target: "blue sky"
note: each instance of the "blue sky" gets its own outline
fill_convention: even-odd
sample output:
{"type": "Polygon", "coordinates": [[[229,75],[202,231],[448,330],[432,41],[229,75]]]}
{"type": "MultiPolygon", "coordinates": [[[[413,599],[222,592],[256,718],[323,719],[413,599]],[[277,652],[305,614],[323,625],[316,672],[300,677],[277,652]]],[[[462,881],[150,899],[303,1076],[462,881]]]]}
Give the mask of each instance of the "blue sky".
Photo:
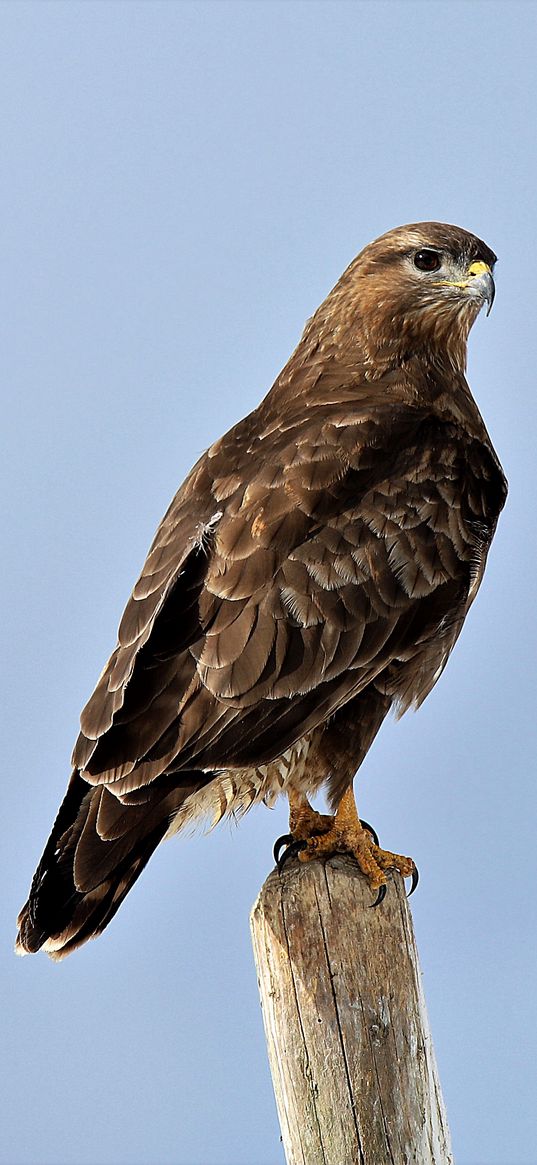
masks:
{"type": "Polygon", "coordinates": [[[415,855],[423,879],[412,904],[436,1049],[458,1165],[535,1165],[535,684],[535,245],[537,5],[531,3],[297,2],[19,2],[0,5],[3,436],[3,803],[1,938],[3,1165],[281,1165],[283,1159],[268,1071],[248,930],[248,912],[271,865],[271,843],[286,827],[285,805],[253,811],[240,825],[161,847],[105,936],[61,964],[11,955],[14,921],[65,787],[79,713],[114,643],[117,622],[161,514],[198,453],[264,396],[298,339],[304,322],[356,252],[373,237],[400,223],[434,218],[474,229],[498,254],[497,299],[490,319],[479,318],[471,337],[469,377],[512,487],[481,591],[446,673],[419,713],[385,725],[357,781],[359,804],[389,846],[415,855]]]}

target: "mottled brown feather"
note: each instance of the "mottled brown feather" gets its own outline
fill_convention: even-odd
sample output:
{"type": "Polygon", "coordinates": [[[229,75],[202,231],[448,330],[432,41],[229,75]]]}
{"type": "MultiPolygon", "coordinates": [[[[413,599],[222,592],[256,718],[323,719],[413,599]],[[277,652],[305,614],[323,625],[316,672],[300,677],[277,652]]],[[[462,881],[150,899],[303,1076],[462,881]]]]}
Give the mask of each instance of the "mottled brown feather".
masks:
{"type": "Polygon", "coordinates": [[[105,927],[163,835],[205,816],[215,820],[294,784],[306,793],[325,783],[334,805],[346,791],[389,709],[420,704],[445,665],[480,582],[507,485],[464,374],[466,338],[482,302],[462,289],[460,274],[477,258],[493,266],[495,256],[478,238],[456,227],[427,223],[397,229],[366,247],[307,324],[301,341],[264,401],[202,456],[174,498],[160,526],[120,624],[117,645],[81,718],[81,732],[73,753],[74,776],[20,918],[20,950],[44,948],[58,958],[105,927]],[[440,248],[447,268],[459,275],[458,288],[440,287],[418,274],[411,256],[423,246],[440,248]]]}

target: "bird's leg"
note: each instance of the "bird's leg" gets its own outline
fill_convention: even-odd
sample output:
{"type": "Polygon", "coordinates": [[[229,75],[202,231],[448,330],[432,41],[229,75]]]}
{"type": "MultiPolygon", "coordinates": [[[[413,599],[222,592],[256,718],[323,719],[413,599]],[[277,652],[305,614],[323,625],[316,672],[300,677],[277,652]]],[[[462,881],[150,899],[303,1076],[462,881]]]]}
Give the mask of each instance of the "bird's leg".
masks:
{"type": "Polygon", "coordinates": [[[296,856],[299,851],[305,848],[307,839],[328,831],[332,828],[333,820],[332,816],[320,814],[313,809],[305,795],[291,788],[287,792],[289,803],[289,833],[277,839],[274,846],[274,858],[280,870],[290,857],[296,856]]]}
{"type": "Polygon", "coordinates": [[[295,840],[306,840],[310,837],[326,833],[333,827],[333,816],[318,813],[310,804],[306,796],[290,788],[288,792],[289,806],[289,830],[295,840]]]}
{"type": "Polygon", "coordinates": [[[411,894],[419,881],[417,869],[412,859],[382,849],[378,844],[378,839],[373,829],[359,818],[351,785],[342,797],[335,816],[320,814],[313,809],[304,795],[292,789],[288,792],[290,807],[290,833],[277,840],[274,850],[275,859],[280,869],[290,857],[297,856],[303,861],[309,861],[318,856],[329,856],[338,852],[351,853],[368,879],[372,890],[378,890],[378,897],[373,905],[378,905],[384,897],[387,880],[386,871],[396,869],[405,877],[412,876],[411,894]]]}
{"type": "Polygon", "coordinates": [[[318,856],[328,856],[337,852],[349,852],[355,857],[362,872],[367,876],[372,889],[376,890],[386,884],[386,870],[396,869],[405,877],[412,875],[414,881],[416,869],[413,859],[381,849],[374,841],[369,830],[360,822],[351,785],[344,794],[334,817],[328,819],[331,823],[330,828],[304,837],[305,844],[299,854],[300,861],[308,861],[318,856]]]}

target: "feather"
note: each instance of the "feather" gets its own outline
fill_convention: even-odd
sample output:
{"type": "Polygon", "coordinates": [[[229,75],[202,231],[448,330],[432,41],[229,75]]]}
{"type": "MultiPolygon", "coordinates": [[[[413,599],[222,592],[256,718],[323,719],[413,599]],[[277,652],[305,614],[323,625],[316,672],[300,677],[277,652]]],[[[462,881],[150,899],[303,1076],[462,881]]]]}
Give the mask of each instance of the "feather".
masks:
{"type": "Polygon", "coordinates": [[[389,709],[417,706],[437,682],[482,580],[487,554],[506,495],[506,480],[464,375],[467,336],[481,304],[464,274],[476,259],[492,268],[495,257],[482,241],[457,227],[425,222],[397,229],[364,248],[308,323],[300,343],[263,402],[200,457],[165,513],[121,620],[115,648],[82,714],[72,778],[19,919],[19,951],[44,950],[59,959],[105,928],[162,838],[202,819],[217,821],[292,787],[306,794],[325,784],[334,806],[349,786],[389,709]],[[458,277],[436,286],[411,260],[420,248],[433,249],[458,277]]]}

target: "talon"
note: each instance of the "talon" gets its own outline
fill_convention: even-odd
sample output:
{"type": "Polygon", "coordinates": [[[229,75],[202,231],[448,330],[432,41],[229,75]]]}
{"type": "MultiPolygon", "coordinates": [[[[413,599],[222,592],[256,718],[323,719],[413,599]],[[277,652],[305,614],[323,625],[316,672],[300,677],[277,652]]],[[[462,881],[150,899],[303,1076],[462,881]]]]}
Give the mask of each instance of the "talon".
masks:
{"type": "Polygon", "coordinates": [[[278,871],[281,873],[288,860],[298,855],[303,850],[307,848],[307,844],[306,841],[293,839],[284,851],[282,855],[277,862],[278,871]]]}
{"type": "Polygon", "coordinates": [[[371,904],[370,908],[375,908],[379,906],[383,901],[387,891],[387,887],[386,882],[380,885],[378,892],[377,897],[373,903],[371,904]]]}
{"type": "Polygon", "coordinates": [[[337,853],[347,853],[353,855],[361,871],[369,881],[370,887],[377,896],[371,906],[375,908],[381,904],[386,894],[386,874],[395,869],[404,877],[412,879],[409,897],[418,884],[418,872],[411,858],[380,848],[377,833],[368,822],[359,818],[351,787],[343,794],[334,817],[323,815],[314,811],[305,797],[291,790],[289,794],[290,808],[289,834],[279,838],[274,847],[274,859],[280,873],[288,860],[299,855],[302,862],[318,859],[328,858],[337,853]]]}
{"type": "Polygon", "coordinates": [[[293,834],[281,835],[275,842],[273,849],[273,857],[277,866],[279,863],[280,850],[284,847],[289,846],[294,840],[293,834]]]}
{"type": "Polygon", "coordinates": [[[375,845],[379,846],[379,839],[375,829],[367,822],[360,818],[360,822],[364,829],[366,829],[370,834],[375,845]]]}
{"type": "Polygon", "coordinates": [[[415,864],[411,876],[411,887],[407,895],[407,899],[412,895],[416,888],[418,884],[419,880],[419,872],[415,864]]]}

